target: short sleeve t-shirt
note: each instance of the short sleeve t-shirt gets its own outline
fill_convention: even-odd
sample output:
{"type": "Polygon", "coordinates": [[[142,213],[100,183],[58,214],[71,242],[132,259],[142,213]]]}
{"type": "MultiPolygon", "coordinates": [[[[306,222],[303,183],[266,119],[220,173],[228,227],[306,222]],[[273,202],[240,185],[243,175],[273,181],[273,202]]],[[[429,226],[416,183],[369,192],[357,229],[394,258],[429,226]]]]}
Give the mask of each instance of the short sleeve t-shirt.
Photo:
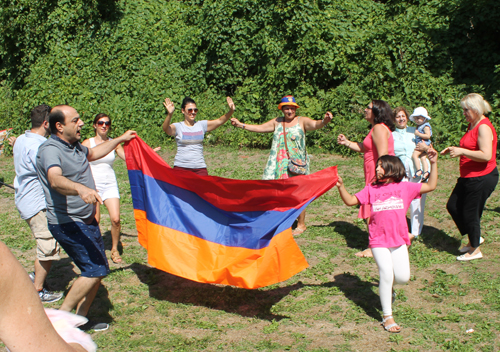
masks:
{"type": "Polygon", "coordinates": [[[174,123],[176,130],[176,135],[175,137],[177,145],[177,152],[174,161],[174,166],[193,169],[206,168],[203,153],[203,145],[204,135],[207,130],[207,120],[201,120],[203,121],[198,121],[192,126],[185,125],[184,122],[174,123]]]}
{"type": "Polygon", "coordinates": [[[369,248],[387,248],[398,247],[404,244],[410,245],[406,216],[407,211],[413,199],[420,198],[421,183],[414,183],[404,182],[396,183],[392,182],[387,184],[368,185],[362,190],[355,195],[361,204],[369,204],[371,207],[371,212],[370,221],[368,225],[369,231],[369,248]]]}
{"type": "Polygon", "coordinates": [[[37,174],[36,167],[36,157],[39,146],[45,142],[47,138],[26,130],[25,134],[18,137],[13,149],[16,177],[14,181],[15,193],[15,203],[18,209],[22,219],[26,220],[36,215],[37,213],[46,208],[44,193],[37,174]]]}
{"type": "Polygon", "coordinates": [[[36,166],[38,175],[44,191],[47,208],[47,218],[49,224],[62,224],[72,222],[81,222],[90,223],[93,219],[95,212],[94,204],[87,204],[77,195],[71,195],[65,196],[54,190],[50,186],[47,175],[49,169],[53,167],[57,167],[61,168],[63,176],[72,181],[78,183],[95,190],[95,184],[87,157],[89,149],[77,142],[71,145],[56,136],[52,136],[39,147],[36,166]]]}

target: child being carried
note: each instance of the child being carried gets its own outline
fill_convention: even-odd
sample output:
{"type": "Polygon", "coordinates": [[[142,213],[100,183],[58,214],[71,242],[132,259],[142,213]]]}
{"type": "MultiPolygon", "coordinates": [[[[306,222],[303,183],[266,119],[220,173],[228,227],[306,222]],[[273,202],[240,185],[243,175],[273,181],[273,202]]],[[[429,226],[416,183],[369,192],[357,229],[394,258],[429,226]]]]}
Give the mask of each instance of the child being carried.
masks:
{"type": "MultiPolygon", "coordinates": [[[[432,130],[431,126],[428,121],[431,119],[428,114],[427,110],[423,107],[417,107],[409,118],[412,121],[418,126],[415,132],[415,145],[423,141],[426,145],[430,146],[431,142],[432,130]]],[[[416,171],[413,178],[422,177],[420,182],[425,182],[429,179],[430,171],[428,167],[427,156],[425,152],[422,152],[415,149],[412,155],[412,159],[414,163],[416,171]]]]}

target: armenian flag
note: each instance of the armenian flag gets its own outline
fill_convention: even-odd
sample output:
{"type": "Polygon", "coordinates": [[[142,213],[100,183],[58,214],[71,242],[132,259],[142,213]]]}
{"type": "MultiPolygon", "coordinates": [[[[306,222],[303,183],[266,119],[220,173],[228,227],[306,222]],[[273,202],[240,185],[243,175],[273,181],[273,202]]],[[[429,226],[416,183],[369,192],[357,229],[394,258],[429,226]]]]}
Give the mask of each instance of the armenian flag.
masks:
{"type": "Polygon", "coordinates": [[[139,242],[148,252],[148,263],[154,267],[177,276],[203,283],[215,283],[253,289],[284,281],[307,267],[307,262],[291,234],[291,226],[300,213],[315,199],[333,187],[338,179],[336,167],[331,167],[310,175],[281,180],[239,180],[210,176],[200,176],[192,172],[173,169],[140,138],[136,138],[124,144],[139,242]]]}

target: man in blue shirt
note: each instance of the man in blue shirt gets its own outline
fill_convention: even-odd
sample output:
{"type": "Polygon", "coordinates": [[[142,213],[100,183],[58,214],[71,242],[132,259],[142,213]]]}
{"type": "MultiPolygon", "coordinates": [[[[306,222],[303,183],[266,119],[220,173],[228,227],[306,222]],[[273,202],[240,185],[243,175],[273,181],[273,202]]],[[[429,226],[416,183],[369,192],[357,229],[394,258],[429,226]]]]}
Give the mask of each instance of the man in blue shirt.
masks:
{"type": "Polygon", "coordinates": [[[14,182],[15,192],[15,203],[22,219],[26,220],[36,240],[37,246],[34,272],[30,276],[42,302],[47,303],[56,301],[62,298],[63,293],[51,292],[43,287],[53,260],[59,260],[59,245],[50,232],[47,225],[45,196],[35,168],[38,149],[41,144],[45,142],[49,131],[47,118],[50,110],[48,105],[43,104],[34,108],[31,113],[31,129],[16,139],[13,150],[16,177],[14,182]]]}

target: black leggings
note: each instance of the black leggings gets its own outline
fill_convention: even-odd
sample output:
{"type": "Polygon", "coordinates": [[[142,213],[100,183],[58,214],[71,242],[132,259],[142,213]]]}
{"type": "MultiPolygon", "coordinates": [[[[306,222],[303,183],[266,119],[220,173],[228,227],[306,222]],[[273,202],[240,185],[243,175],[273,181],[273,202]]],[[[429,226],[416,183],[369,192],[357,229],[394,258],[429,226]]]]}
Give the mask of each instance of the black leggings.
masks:
{"type": "Polygon", "coordinates": [[[492,172],[484,176],[469,178],[459,178],[455,187],[447,203],[447,209],[452,217],[462,236],[468,235],[470,243],[473,248],[479,247],[481,234],[480,221],[484,207],[486,202],[498,183],[499,173],[496,167],[492,172]]]}

